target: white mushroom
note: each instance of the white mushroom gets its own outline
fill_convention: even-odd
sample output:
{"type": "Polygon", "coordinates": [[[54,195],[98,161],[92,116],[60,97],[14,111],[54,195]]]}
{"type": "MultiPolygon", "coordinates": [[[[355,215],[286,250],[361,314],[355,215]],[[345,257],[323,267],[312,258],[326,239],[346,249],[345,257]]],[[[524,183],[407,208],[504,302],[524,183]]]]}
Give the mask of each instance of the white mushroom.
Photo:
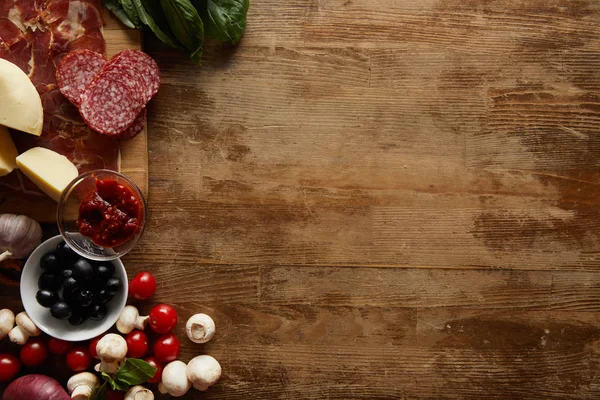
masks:
{"type": "Polygon", "coordinates": [[[92,393],[95,387],[99,385],[99,380],[94,374],[87,372],[83,372],[73,376],[68,380],[67,385],[68,390],[71,395],[71,399],[76,400],[88,400],[92,393]]]}
{"type": "Polygon", "coordinates": [[[154,396],[152,391],[140,385],[131,387],[125,394],[124,400],[154,400],[154,396]]]}
{"type": "Polygon", "coordinates": [[[100,339],[97,344],[96,349],[98,357],[101,361],[99,368],[97,370],[100,372],[114,373],[118,370],[120,362],[125,358],[128,349],[126,341],[122,336],[115,334],[107,334],[100,339]]]}
{"type": "Polygon", "coordinates": [[[177,360],[171,362],[164,367],[161,380],[158,386],[158,390],[163,394],[169,394],[174,397],[180,397],[186,394],[191,387],[191,383],[186,374],[186,364],[181,361],[177,360]]]}
{"type": "Polygon", "coordinates": [[[0,340],[3,340],[7,335],[13,328],[15,323],[15,318],[14,314],[11,310],[7,309],[2,309],[0,312],[0,340]]]}
{"type": "Polygon", "coordinates": [[[29,317],[26,312],[20,312],[15,318],[17,326],[14,327],[8,334],[9,338],[12,342],[20,345],[24,345],[30,337],[35,337],[41,335],[41,331],[33,322],[29,317]]]}
{"type": "Polygon", "coordinates": [[[129,305],[125,307],[121,313],[119,318],[116,323],[117,330],[123,334],[128,334],[135,329],[144,330],[147,325],[149,320],[149,316],[140,316],[137,307],[129,305]]]}
{"type": "Polygon", "coordinates": [[[211,340],[215,333],[216,328],[213,319],[209,316],[205,314],[199,313],[201,314],[196,314],[189,318],[186,324],[186,333],[188,337],[192,342],[197,343],[205,343],[211,340]]]}
{"type": "Polygon", "coordinates": [[[186,370],[187,377],[192,383],[194,388],[200,391],[205,391],[219,380],[222,370],[218,361],[210,355],[200,355],[189,361],[186,370]]]}

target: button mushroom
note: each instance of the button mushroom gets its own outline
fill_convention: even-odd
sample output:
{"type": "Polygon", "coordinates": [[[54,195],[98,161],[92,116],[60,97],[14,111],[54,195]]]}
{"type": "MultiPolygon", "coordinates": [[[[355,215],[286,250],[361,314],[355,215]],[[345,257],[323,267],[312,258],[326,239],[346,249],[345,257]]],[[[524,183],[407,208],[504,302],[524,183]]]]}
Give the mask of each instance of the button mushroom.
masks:
{"type": "Polygon", "coordinates": [[[0,312],[0,340],[3,340],[14,327],[15,319],[14,313],[8,309],[2,309],[0,312]]]}
{"type": "Polygon", "coordinates": [[[194,388],[200,391],[205,391],[219,380],[222,370],[218,361],[210,355],[201,355],[191,359],[186,368],[186,373],[188,378],[192,383],[194,388]]]}
{"type": "Polygon", "coordinates": [[[135,306],[126,306],[121,313],[116,325],[118,331],[123,334],[128,334],[135,329],[144,330],[147,325],[149,320],[149,316],[140,316],[138,310],[135,306]]]}
{"type": "Polygon", "coordinates": [[[186,324],[186,333],[188,337],[192,342],[197,343],[205,343],[211,340],[215,333],[216,328],[213,319],[209,316],[205,314],[199,313],[201,314],[196,314],[189,318],[186,324]]]}
{"type": "Polygon", "coordinates": [[[98,357],[101,361],[97,369],[100,372],[106,372],[110,374],[117,372],[119,368],[119,363],[125,358],[128,349],[126,341],[122,336],[115,334],[107,334],[99,340],[96,346],[96,350],[98,357]]]}
{"type": "Polygon", "coordinates": [[[186,394],[191,387],[191,383],[186,374],[186,364],[181,361],[177,360],[171,362],[164,367],[161,380],[158,386],[158,390],[163,394],[169,394],[174,397],[180,397],[186,394]]]}
{"type": "Polygon", "coordinates": [[[31,336],[35,337],[41,335],[41,331],[33,322],[29,317],[26,312],[22,312],[16,315],[15,321],[17,325],[8,333],[10,341],[19,345],[24,345],[31,336]]]}
{"type": "Polygon", "coordinates": [[[137,385],[132,387],[125,393],[124,400],[154,400],[154,396],[152,391],[140,385],[137,385]]]}
{"type": "Polygon", "coordinates": [[[67,384],[67,388],[70,394],[72,400],[87,400],[91,395],[95,387],[99,385],[99,380],[94,374],[87,372],[83,372],[73,376],[68,380],[67,384]]]}

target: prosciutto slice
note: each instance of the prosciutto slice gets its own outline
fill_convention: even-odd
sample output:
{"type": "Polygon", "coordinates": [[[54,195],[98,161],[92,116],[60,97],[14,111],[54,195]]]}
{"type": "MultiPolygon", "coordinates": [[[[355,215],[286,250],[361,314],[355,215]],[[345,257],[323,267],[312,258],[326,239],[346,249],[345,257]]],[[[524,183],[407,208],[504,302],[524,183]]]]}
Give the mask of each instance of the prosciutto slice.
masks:
{"type": "MultiPolygon", "coordinates": [[[[12,62],[20,67],[30,78],[41,96],[44,112],[44,124],[41,138],[12,130],[12,136],[20,153],[32,147],[39,146],[45,147],[64,155],[72,161],[81,173],[94,169],[104,168],[118,170],[119,152],[119,143],[111,138],[99,134],[91,130],[82,119],[78,111],[58,90],[56,79],[56,69],[62,59],[68,52],[78,49],[87,49],[105,55],[106,47],[102,29],[101,0],[0,0],[0,57],[12,62]]],[[[18,170],[0,179],[0,194],[10,196],[10,193],[19,192],[34,196],[44,195],[18,170]]]]}

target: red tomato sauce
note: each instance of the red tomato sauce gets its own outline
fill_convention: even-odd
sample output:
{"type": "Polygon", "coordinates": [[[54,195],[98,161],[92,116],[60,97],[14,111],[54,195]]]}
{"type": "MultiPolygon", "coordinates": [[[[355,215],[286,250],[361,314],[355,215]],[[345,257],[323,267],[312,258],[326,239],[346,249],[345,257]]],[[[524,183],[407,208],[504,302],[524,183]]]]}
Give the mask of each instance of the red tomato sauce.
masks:
{"type": "Polygon", "coordinates": [[[141,200],[127,187],[112,179],[96,179],[96,188],[84,197],[79,209],[79,217],[77,221],[77,226],[81,234],[89,238],[99,246],[110,248],[118,246],[126,242],[135,235],[139,228],[142,209],[141,200]]]}

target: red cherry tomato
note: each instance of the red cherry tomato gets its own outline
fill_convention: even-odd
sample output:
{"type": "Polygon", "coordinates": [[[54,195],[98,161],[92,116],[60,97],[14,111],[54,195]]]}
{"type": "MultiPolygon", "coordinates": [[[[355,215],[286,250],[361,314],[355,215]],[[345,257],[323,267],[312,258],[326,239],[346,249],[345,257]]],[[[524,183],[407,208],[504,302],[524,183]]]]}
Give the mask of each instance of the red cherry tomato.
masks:
{"type": "Polygon", "coordinates": [[[70,349],[72,344],[69,342],[59,339],[51,337],[48,341],[48,347],[50,352],[56,355],[62,355],[66,354],[69,349],[70,349]]]}
{"type": "Polygon", "coordinates": [[[147,354],[149,347],[148,340],[148,336],[142,331],[138,330],[134,330],[125,337],[126,342],[128,347],[127,356],[131,358],[139,358],[143,357],[147,354]]]}
{"type": "Polygon", "coordinates": [[[172,334],[166,334],[158,337],[153,347],[154,355],[158,360],[166,363],[174,360],[178,358],[180,350],[180,343],[176,336],[172,334]]]}
{"type": "Polygon", "coordinates": [[[106,392],[106,400],[123,400],[124,398],[124,394],[126,393],[119,391],[114,391],[110,388],[108,388],[106,392]]]}
{"type": "Polygon", "coordinates": [[[16,375],[21,367],[21,363],[17,357],[11,354],[0,354],[0,382],[6,383],[12,380],[16,375]]]}
{"type": "Polygon", "coordinates": [[[67,353],[66,358],[66,364],[72,371],[77,372],[82,372],[88,369],[92,362],[92,358],[85,346],[79,346],[72,349],[67,353]]]}
{"type": "Polygon", "coordinates": [[[157,333],[161,334],[165,334],[169,332],[174,328],[177,323],[177,314],[174,308],[166,304],[160,304],[152,308],[149,315],[149,323],[151,328],[157,333]]]}
{"type": "Polygon", "coordinates": [[[164,368],[164,364],[155,357],[151,356],[152,357],[148,357],[144,360],[154,367],[158,369],[157,370],[153,377],[149,380],[148,379],[148,383],[158,383],[161,381],[162,373],[164,368]]]}
{"type": "Polygon", "coordinates": [[[156,289],[156,283],[155,279],[151,273],[147,272],[141,272],[130,282],[129,287],[129,292],[131,296],[137,299],[145,300],[153,296],[156,289]]]}
{"type": "Polygon", "coordinates": [[[48,348],[46,342],[39,338],[35,337],[36,338],[31,338],[21,347],[20,354],[20,358],[22,363],[28,367],[32,367],[41,365],[46,359],[48,355],[48,348]]]}
{"type": "Polygon", "coordinates": [[[98,359],[99,359],[98,354],[97,356],[96,348],[97,344],[99,341],[104,335],[100,335],[90,340],[90,342],[88,346],[88,351],[91,357],[98,359]]]}

